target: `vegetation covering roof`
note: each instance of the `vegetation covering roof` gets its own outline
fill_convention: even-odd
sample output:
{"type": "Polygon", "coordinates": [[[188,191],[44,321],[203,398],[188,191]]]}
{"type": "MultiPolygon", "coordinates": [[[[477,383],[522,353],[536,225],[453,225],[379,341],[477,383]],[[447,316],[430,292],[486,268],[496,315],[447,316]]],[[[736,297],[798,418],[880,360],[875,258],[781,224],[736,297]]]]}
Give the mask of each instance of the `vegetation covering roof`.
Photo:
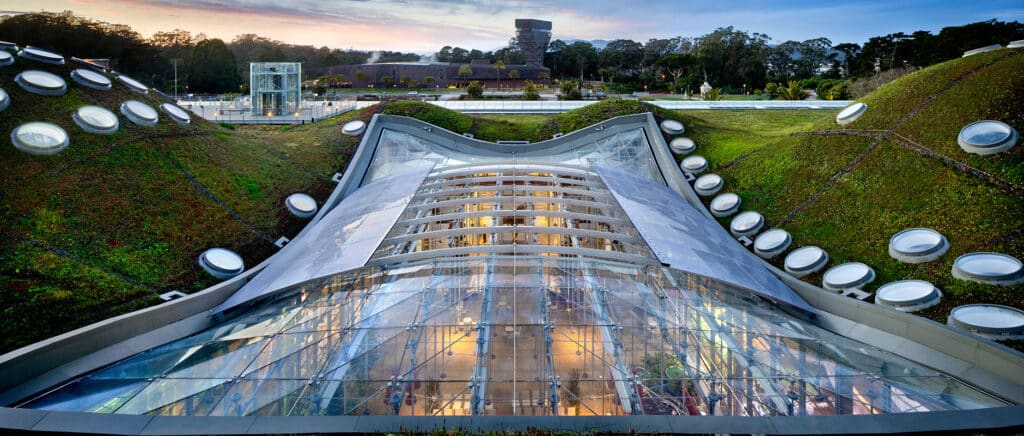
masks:
{"type": "MultiPolygon", "coordinates": [[[[78,86],[68,76],[74,65],[51,66],[18,58],[14,65],[0,68],[0,86],[10,94],[11,106],[0,114],[0,130],[6,135],[23,122],[46,121],[59,125],[70,134],[70,147],[55,156],[34,156],[17,151],[9,142],[0,147],[0,304],[4,320],[0,325],[0,353],[97,321],[160,302],[156,295],[172,290],[192,292],[216,283],[197,266],[195,259],[205,249],[219,245],[240,252],[250,267],[274,252],[273,240],[282,235],[294,236],[305,222],[289,216],[282,202],[287,195],[302,190],[323,201],[332,188],[331,175],[343,169],[358,140],[342,135],[334,123],[309,126],[298,136],[288,128],[276,128],[272,136],[259,129],[240,129],[212,124],[195,115],[190,126],[180,126],[162,113],[157,127],[138,127],[121,116],[121,130],[110,136],[86,133],[72,122],[72,113],[82,105],[98,105],[117,112],[121,103],[132,98],[156,107],[165,101],[158,94],[140,95],[115,82],[113,90],[101,91],[78,86]],[[50,71],[68,80],[69,92],[59,97],[38,96],[24,91],[12,81],[16,73],[29,68],[50,71]]],[[[352,112],[347,118],[364,115],[352,112]]]]}
{"type": "MultiPolygon", "coordinates": [[[[957,145],[956,137],[963,126],[980,119],[1000,120],[1019,129],[1024,128],[1024,50],[1005,49],[941,63],[903,77],[862,98],[868,106],[866,114],[850,125],[838,127],[832,116],[817,121],[813,127],[769,143],[720,147],[712,136],[703,145],[713,169],[725,178],[727,189],[738,193],[744,200],[744,209],[758,210],[766,216],[769,226],[779,226],[793,234],[794,246],[819,245],[828,251],[834,264],[858,260],[873,267],[879,276],[868,291],[893,280],[918,279],[931,281],[946,294],[942,303],[921,314],[944,323],[951,307],[969,303],[997,303],[1024,309],[1024,286],[998,287],[954,279],[950,272],[952,262],[962,254],[977,251],[999,252],[1022,258],[1024,254],[1024,151],[1020,145],[1005,153],[983,156],[964,153],[957,145]],[[910,227],[930,227],[948,237],[952,248],[937,261],[914,265],[900,263],[886,254],[890,236],[910,227]]],[[[820,286],[820,273],[804,279],[820,286]]]]}

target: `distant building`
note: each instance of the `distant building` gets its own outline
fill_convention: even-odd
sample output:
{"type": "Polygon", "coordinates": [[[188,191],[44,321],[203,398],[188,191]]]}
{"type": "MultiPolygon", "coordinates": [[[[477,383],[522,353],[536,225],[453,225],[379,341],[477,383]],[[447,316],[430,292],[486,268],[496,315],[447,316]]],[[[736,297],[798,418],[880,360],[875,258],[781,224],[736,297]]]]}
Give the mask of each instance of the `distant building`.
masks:
{"type": "Polygon", "coordinates": [[[525,59],[525,65],[506,65],[504,70],[498,71],[495,65],[484,59],[473,60],[470,64],[419,62],[369,63],[357,65],[339,65],[322,68],[311,72],[315,75],[331,75],[340,74],[355,88],[402,87],[415,88],[437,88],[453,86],[462,87],[472,81],[479,81],[489,88],[517,88],[522,86],[527,79],[537,83],[549,83],[550,70],[543,66],[543,56],[550,40],[551,22],[531,19],[516,19],[518,43],[525,59]],[[470,66],[469,74],[459,74],[464,65],[470,66]],[[517,76],[514,80],[508,76],[514,70],[517,76]],[[408,82],[402,84],[402,78],[407,78],[408,82]]]}
{"type": "Polygon", "coordinates": [[[552,23],[548,21],[529,19],[517,19],[515,23],[517,30],[517,37],[520,48],[523,54],[526,66],[542,66],[544,55],[550,41],[551,35],[552,23]]]}
{"type": "Polygon", "coordinates": [[[301,94],[301,63],[264,62],[264,63],[250,63],[250,93],[253,115],[292,113],[299,109],[301,94]]]}
{"type": "Polygon", "coordinates": [[[403,62],[332,66],[322,70],[319,74],[340,74],[356,88],[404,87],[417,88],[439,88],[451,86],[463,87],[471,81],[480,81],[488,88],[509,87],[521,87],[526,79],[539,83],[548,80],[540,78],[542,73],[550,74],[549,68],[523,65],[507,65],[503,71],[497,71],[495,66],[486,60],[476,60],[469,64],[432,63],[424,62],[403,62]],[[463,75],[459,73],[463,65],[469,65],[471,73],[463,75]],[[415,80],[416,86],[399,83],[403,78],[408,78],[410,83],[415,80]],[[508,74],[512,71],[518,71],[518,78],[510,79],[508,74]]]}

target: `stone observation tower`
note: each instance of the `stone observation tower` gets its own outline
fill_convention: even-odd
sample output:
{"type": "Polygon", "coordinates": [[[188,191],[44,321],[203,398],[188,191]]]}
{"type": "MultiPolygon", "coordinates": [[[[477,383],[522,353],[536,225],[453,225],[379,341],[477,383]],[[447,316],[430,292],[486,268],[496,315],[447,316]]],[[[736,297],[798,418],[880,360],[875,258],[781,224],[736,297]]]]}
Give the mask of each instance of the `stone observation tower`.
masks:
{"type": "Polygon", "coordinates": [[[539,67],[543,65],[543,60],[551,35],[552,23],[547,21],[532,19],[516,19],[515,23],[517,31],[517,36],[520,48],[524,57],[525,65],[539,67]]]}

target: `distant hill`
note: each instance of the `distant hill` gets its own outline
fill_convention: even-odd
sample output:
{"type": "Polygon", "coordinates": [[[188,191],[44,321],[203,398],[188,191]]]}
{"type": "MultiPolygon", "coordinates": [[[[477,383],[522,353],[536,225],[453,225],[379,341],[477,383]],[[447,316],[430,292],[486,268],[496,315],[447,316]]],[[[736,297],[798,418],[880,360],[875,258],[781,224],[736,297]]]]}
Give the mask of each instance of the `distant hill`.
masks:
{"type": "Polygon", "coordinates": [[[597,49],[602,51],[612,40],[605,40],[601,39],[593,40],[584,40],[572,38],[573,39],[562,39],[568,46],[576,42],[585,42],[589,43],[597,49]]]}

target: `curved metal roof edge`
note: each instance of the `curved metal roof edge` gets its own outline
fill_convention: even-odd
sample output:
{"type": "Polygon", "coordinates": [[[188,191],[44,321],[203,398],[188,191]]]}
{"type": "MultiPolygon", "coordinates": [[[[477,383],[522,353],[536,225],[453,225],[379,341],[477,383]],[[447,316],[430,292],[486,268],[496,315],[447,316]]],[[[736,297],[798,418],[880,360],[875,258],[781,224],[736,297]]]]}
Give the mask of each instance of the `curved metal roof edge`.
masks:
{"type": "Polygon", "coordinates": [[[0,408],[0,429],[22,431],[121,434],[172,434],[187,435],[210,434],[304,434],[313,433],[336,434],[358,434],[392,432],[430,433],[435,430],[461,429],[476,432],[521,432],[539,429],[554,433],[571,432],[587,433],[597,428],[610,433],[664,433],[675,434],[754,433],[787,435],[796,434],[880,434],[979,430],[996,431],[1019,431],[1024,425],[1024,405],[971,410],[886,414],[830,416],[775,416],[757,417],[648,415],[624,416],[466,416],[411,417],[407,416],[264,416],[230,417],[150,416],[97,414],[76,412],[54,412],[41,410],[0,408]]]}

